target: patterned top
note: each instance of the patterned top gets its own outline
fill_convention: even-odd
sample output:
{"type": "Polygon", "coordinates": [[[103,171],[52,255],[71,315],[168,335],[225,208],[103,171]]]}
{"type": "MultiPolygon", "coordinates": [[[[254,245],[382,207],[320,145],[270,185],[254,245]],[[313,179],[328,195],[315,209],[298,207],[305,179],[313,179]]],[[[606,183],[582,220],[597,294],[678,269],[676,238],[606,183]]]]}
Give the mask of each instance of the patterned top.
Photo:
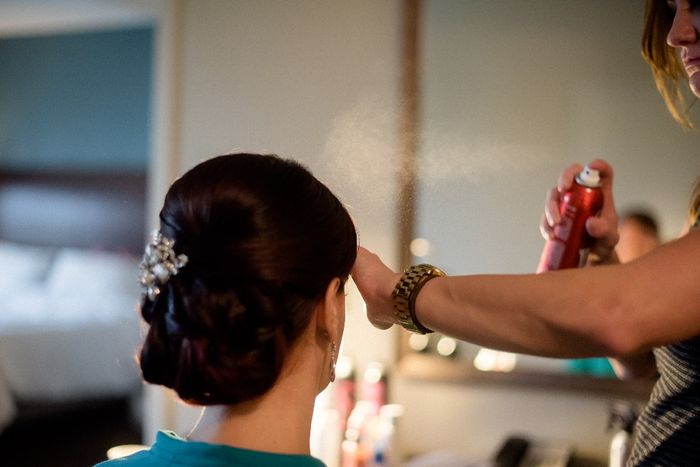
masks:
{"type": "Polygon", "coordinates": [[[250,450],[221,445],[186,440],[171,432],[159,431],[155,442],[151,448],[126,457],[103,462],[94,467],[228,467],[232,466],[243,467],[325,467],[324,463],[313,457],[305,455],[295,455],[277,454],[250,450]]]}
{"type": "MultiPolygon", "coordinates": [[[[649,402],[637,421],[635,441],[627,466],[661,466],[665,467],[686,466],[700,466],[700,335],[680,343],[654,349],[659,378],[653,389],[649,402]]],[[[700,218],[695,221],[693,228],[697,228],[700,224],[700,218]]]]}
{"type": "Polygon", "coordinates": [[[637,421],[635,443],[627,466],[700,466],[700,336],[680,343],[654,349],[657,366],[660,376],[652,392],[649,402],[637,421]]]}

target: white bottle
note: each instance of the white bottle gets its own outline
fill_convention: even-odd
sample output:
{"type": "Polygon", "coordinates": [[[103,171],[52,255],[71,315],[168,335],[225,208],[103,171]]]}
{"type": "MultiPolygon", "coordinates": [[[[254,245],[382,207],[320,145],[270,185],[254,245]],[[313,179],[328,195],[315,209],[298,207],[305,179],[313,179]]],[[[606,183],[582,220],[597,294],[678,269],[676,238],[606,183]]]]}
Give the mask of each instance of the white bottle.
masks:
{"type": "Polygon", "coordinates": [[[611,408],[610,413],[609,428],[613,428],[617,429],[612,438],[610,446],[609,467],[625,467],[628,458],[630,454],[632,443],[632,435],[637,416],[637,412],[631,403],[623,401],[617,401],[611,408]]]}
{"type": "Polygon", "coordinates": [[[609,467],[625,467],[628,458],[630,453],[631,443],[631,435],[625,430],[618,430],[613,437],[611,442],[610,449],[609,467]]]}
{"type": "Polygon", "coordinates": [[[313,456],[319,458],[325,463],[327,467],[340,467],[340,463],[341,455],[340,448],[343,437],[340,412],[332,405],[332,389],[329,387],[318,395],[316,399],[312,421],[310,437],[310,449],[313,456]]]}
{"type": "Polygon", "coordinates": [[[375,417],[375,423],[371,432],[372,458],[369,465],[373,467],[397,467],[401,465],[399,451],[396,441],[396,429],[397,419],[403,414],[404,410],[402,406],[397,404],[388,404],[381,407],[379,415],[375,417]]]}

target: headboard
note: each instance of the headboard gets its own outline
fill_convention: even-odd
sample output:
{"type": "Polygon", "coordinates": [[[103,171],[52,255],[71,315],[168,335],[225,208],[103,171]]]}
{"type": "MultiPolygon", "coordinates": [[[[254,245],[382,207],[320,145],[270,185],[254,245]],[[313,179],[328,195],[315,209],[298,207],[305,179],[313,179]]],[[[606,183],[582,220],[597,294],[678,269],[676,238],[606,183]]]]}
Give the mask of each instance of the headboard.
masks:
{"type": "Polygon", "coordinates": [[[145,204],[146,182],[145,174],[140,172],[118,173],[72,173],[24,172],[0,170],[0,240],[36,245],[102,249],[114,251],[127,251],[138,255],[142,252],[145,236],[145,204]]]}

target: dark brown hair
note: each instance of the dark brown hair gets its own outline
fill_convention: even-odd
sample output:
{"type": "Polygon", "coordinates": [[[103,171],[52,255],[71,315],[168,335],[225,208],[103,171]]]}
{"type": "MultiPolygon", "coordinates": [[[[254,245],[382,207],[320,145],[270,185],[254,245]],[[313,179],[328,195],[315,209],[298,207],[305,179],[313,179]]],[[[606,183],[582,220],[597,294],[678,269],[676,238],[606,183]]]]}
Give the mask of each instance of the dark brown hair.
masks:
{"type": "Polygon", "coordinates": [[[356,257],[356,231],[348,212],[330,190],[298,163],[271,155],[232,154],[215,157],[196,166],[170,186],[160,215],[161,233],[175,242],[174,251],[187,255],[189,262],[161,288],[161,292],[153,302],[145,298],[142,303],[142,316],[150,326],[141,353],[140,362],[144,380],[174,389],[183,400],[199,404],[233,404],[252,399],[265,393],[276,381],[288,350],[309,323],[314,305],[321,299],[332,278],[346,280],[356,257]]]}
{"type": "Polygon", "coordinates": [[[635,222],[644,230],[648,233],[655,236],[659,235],[659,230],[658,223],[655,216],[648,210],[644,208],[636,208],[634,209],[629,209],[620,214],[620,223],[631,221],[635,222]]]}
{"type": "Polygon", "coordinates": [[[693,125],[688,116],[689,107],[684,96],[685,87],[687,79],[682,65],[675,50],[665,42],[673,22],[674,13],[665,0],[647,0],[645,10],[644,26],[642,38],[642,56],[650,65],[657,88],[662,96],[672,117],[685,128],[692,128],[693,125]]]}

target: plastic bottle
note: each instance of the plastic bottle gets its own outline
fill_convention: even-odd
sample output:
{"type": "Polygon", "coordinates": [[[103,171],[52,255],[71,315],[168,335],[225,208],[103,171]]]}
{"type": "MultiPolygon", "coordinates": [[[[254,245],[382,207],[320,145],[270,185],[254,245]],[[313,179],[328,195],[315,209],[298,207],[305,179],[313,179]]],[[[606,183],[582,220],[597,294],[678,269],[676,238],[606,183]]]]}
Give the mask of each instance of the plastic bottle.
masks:
{"type": "Polygon", "coordinates": [[[336,366],[336,381],[332,384],[333,388],[333,400],[335,408],[339,411],[341,430],[345,431],[348,418],[355,404],[356,399],[355,376],[353,361],[348,356],[342,356],[338,358],[336,366]]]}
{"type": "Polygon", "coordinates": [[[611,440],[610,446],[609,467],[623,467],[625,466],[631,450],[633,429],[637,418],[637,413],[633,406],[629,403],[624,401],[620,401],[613,404],[610,411],[610,416],[608,428],[617,430],[614,434],[611,440]]]}
{"type": "Polygon", "coordinates": [[[579,267],[585,264],[589,249],[593,242],[585,227],[586,221],[589,217],[596,215],[602,207],[603,197],[600,187],[600,181],[599,172],[586,166],[576,177],[571,189],[564,194],[560,207],[561,222],[554,227],[553,236],[545,244],[537,270],[537,273],[554,270],[579,267]]]}
{"type": "Polygon", "coordinates": [[[388,404],[381,407],[379,415],[374,417],[374,423],[371,430],[372,459],[369,465],[372,467],[397,467],[401,464],[398,450],[396,444],[396,426],[398,418],[402,416],[404,412],[403,406],[396,404],[388,404]]]}
{"type": "Polygon", "coordinates": [[[359,398],[370,403],[371,411],[371,415],[378,415],[380,407],[387,403],[387,383],[385,370],[383,364],[376,362],[370,362],[367,366],[363,375],[359,398]]]}
{"type": "Polygon", "coordinates": [[[370,459],[371,453],[368,443],[369,439],[368,428],[374,412],[373,404],[369,401],[359,400],[355,405],[348,419],[344,440],[342,443],[342,456],[341,467],[365,467],[370,459]]]}

